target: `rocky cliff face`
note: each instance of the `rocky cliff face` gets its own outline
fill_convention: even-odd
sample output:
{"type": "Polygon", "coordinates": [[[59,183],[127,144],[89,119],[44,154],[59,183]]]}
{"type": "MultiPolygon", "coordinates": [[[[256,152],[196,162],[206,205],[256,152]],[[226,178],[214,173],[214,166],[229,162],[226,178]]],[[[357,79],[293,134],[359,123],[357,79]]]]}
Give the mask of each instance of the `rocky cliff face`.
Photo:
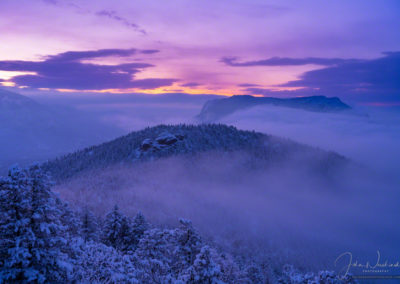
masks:
{"type": "Polygon", "coordinates": [[[150,157],[163,150],[173,147],[176,143],[180,143],[184,140],[185,136],[181,134],[174,135],[166,131],[163,132],[154,139],[147,138],[143,140],[139,148],[135,152],[135,156],[137,159],[141,158],[150,157]]]}

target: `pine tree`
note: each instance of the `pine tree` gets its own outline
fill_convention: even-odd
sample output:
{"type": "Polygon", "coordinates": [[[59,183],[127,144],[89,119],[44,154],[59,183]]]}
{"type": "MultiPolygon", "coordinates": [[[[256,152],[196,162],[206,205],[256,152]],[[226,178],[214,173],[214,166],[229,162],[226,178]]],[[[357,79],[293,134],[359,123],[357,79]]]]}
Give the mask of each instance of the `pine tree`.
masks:
{"type": "Polygon", "coordinates": [[[176,270],[182,270],[193,264],[197,254],[199,253],[202,246],[202,242],[201,238],[199,234],[192,225],[191,221],[183,219],[179,219],[180,227],[176,230],[177,246],[175,251],[178,261],[177,259],[176,266],[177,264],[176,270]]]}
{"type": "Polygon", "coordinates": [[[2,245],[4,244],[6,249],[2,250],[2,265],[0,269],[1,279],[7,282],[11,281],[28,282],[59,282],[66,281],[68,265],[68,258],[61,252],[61,248],[66,242],[62,236],[65,230],[61,223],[61,213],[56,203],[56,198],[50,189],[50,184],[48,176],[42,172],[39,166],[35,165],[28,170],[11,169],[7,178],[1,182],[1,232],[2,245]],[[8,200],[9,204],[5,204],[8,200]]]}
{"type": "Polygon", "coordinates": [[[97,241],[98,239],[98,233],[97,229],[98,227],[98,223],[96,218],[91,211],[87,208],[85,208],[81,216],[81,237],[83,238],[85,242],[90,241],[97,241]]]}
{"type": "Polygon", "coordinates": [[[26,171],[21,171],[18,167],[14,167],[9,170],[8,177],[0,179],[0,282],[5,281],[23,279],[24,277],[25,267],[28,267],[29,263],[27,259],[30,255],[29,249],[21,241],[22,238],[33,235],[28,225],[29,223],[30,206],[29,202],[28,181],[28,177],[26,171]]]}
{"type": "Polygon", "coordinates": [[[56,200],[56,204],[59,209],[60,209],[61,213],[61,219],[60,219],[62,224],[66,229],[67,237],[70,238],[78,235],[82,226],[82,223],[77,213],[72,210],[67,202],[63,202],[58,197],[56,200]]]}
{"type": "Polygon", "coordinates": [[[214,259],[216,255],[216,252],[208,246],[203,246],[199,254],[197,254],[196,258],[192,266],[189,268],[187,273],[183,274],[182,278],[186,283],[201,284],[211,284],[222,283],[222,276],[221,269],[214,259]]]}
{"type": "Polygon", "coordinates": [[[136,266],[140,272],[140,279],[146,283],[170,283],[173,276],[171,275],[172,269],[172,263],[174,259],[175,240],[174,235],[174,231],[170,230],[163,230],[156,228],[146,231],[140,240],[137,248],[134,253],[133,258],[136,266]]]}
{"type": "Polygon", "coordinates": [[[120,211],[117,205],[115,205],[112,211],[107,214],[104,225],[103,234],[103,240],[104,244],[111,246],[117,249],[125,251],[130,249],[133,244],[132,236],[132,232],[131,221],[124,215],[120,211]]]}
{"type": "Polygon", "coordinates": [[[145,231],[148,230],[149,226],[144,216],[141,212],[138,212],[133,221],[132,228],[132,243],[134,246],[135,247],[137,246],[145,231]]]}

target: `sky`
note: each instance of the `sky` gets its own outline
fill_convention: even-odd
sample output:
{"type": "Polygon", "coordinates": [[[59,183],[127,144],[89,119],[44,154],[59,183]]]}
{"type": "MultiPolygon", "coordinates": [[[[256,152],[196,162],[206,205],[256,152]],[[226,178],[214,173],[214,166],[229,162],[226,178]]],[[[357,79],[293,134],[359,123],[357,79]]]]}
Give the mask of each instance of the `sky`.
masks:
{"type": "Polygon", "coordinates": [[[83,94],[90,92],[119,93],[144,93],[148,94],[171,93],[231,95],[246,94],[261,96],[286,97],[316,95],[338,96],[346,101],[375,105],[400,105],[400,2],[396,0],[310,1],[207,0],[199,1],[172,0],[168,1],[95,0],[0,0],[0,85],[17,89],[60,93],[75,92],[83,94]]]}

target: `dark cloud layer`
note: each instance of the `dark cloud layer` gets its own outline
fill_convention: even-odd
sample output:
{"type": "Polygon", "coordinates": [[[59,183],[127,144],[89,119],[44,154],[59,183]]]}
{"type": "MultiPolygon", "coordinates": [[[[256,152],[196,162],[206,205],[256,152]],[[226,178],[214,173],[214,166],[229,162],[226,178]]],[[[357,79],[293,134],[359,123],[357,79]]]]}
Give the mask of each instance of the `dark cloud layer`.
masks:
{"type": "Polygon", "coordinates": [[[377,96],[393,100],[400,100],[400,52],[386,52],[383,57],[375,59],[356,62],[348,62],[322,69],[310,71],[305,73],[297,80],[288,82],[282,85],[286,87],[304,87],[310,89],[318,89],[324,93],[331,94],[357,95],[366,97],[377,96]]]}
{"type": "Polygon", "coordinates": [[[42,61],[0,61],[0,70],[7,71],[11,71],[34,72],[34,75],[22,75],[13,77],[9,80],[20,86],[25,86],[33,88],[67,89],[86,90],[119,89],[130,88],[151,89],[163,86],[170,86],[176,79],[166,79],[154,78],[134,80],[134,75],[145,68],[154,66],[147,63],[130,63],[114,65],[106,65],[81,62],[85,60],[112,56],[117,57],[124,57],[133,55],[137,53],[142,53],[149,54],[157,52],[156,50],[116,49],[103,49],[91,51],[71,51],[47,57],[42,61]]]}
{"type": "Polygon", "coordinates": [[[224,57],[220,60],[227,65],[235,67],[240,67],[263,66],[294,66],[310,64],[323,65],[327,66],[345,63],[348,62],[358,62],[361,60],[353,59],[329,58],[318,58],[314,57],[300,58],[274,57],[267,59],[262,60],[241,62],[237,62],[238,58],[236,57],[224,57]]]}
{"type": "Polygon", "coordinates": [[[88,59],[104,57],[111,56],[125,57],[128,56],[133,55],[139,51],[136,49],[100,49],[102,50],[84,51],[70,51],[47,57],[48,60],[57,61],[78,61],[84,59],[88,59]]]}
{"type": "Polygon", "coordinates": [[[300,76],[299,80],[290,81],[279,86],[280,87],[299,87],[303,88],[295,91],[281,91],[277,92],[270,89],[256,88],[251,87],[246,89],[249,94],[259,94],[269,96],[322,95],[329,95],[345,97],[356,100],[367,101],[373,100],[390,101],[400,101],[400,52],[385,52],[383,57],[369,60],[348,61],[344,61],[335,65],[316,70],[306,72],[300,76]]]}

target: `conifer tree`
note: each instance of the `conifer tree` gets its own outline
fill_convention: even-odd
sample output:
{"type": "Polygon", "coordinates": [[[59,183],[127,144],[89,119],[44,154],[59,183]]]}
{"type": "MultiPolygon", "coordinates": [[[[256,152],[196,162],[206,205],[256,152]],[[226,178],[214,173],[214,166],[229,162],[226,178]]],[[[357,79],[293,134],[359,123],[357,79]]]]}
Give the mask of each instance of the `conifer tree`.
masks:
{"type": "Polygon", "coordinates": [[[133,221],[132,228],[132,244],[136,247],[143,235],[146,230],[148,230],[149,226],[144,216],[141,212],[138,212],[133,221]]]}
{"type": "Polygon", "coordinates": [[[127,251],[133,243],[132,238],[132,233],[131,222],[128,217],[127,217],[121,213],[117,205],[115,205],[112,211],[106,215],[103,232],[103,240],[104,244],[111,246],[117,249],[127,251]]]}
{"type": "Polygon", "coordinates": [[[207,284],[211,284],[222,283],[222,275],[220,266],[213,259],[216,254],[216,252],[208,246],[203,246],[199,254],[197,254],[196,258],[192,266],[188,269],[188,274],[183,276],[186,283],[207,284]]]}
{"type": "Polygon", "coordinates": [[[180,219],[180,227],[176,231],[177,243],[177,247],[175,252],[178,258],[177,265],[181,268],[179,269],[184,269],[189,266],[192,265],[197,255],[200,251],[202,245],[202,241],[200,236],[198,232],[194,229],[190,220],[180,219]]]}
{"type": "Polygon", "coordinates": [[[7,179],[1,182],[1,201],[3,206],[7,199],[14,195],[13,200],[8,206],[1,207],[1,217],[2,244],[5,244],[6,252],[2,257],[2,264],[0,272],[1,278],[6,281],[27,282],[59,282],[66,281],[68,264],[68,259],[61,251],[61,247],[67,243],[63,236],[66,228],[61,224],[61,213],[56,203],[56,198],[50,189],[49,177],[36,164],[27,170],[21,170],[17,168],[12,168],[7,179]]]}
{"type": "Polygon", "coordinates": [[[98,239],[98,223],[96,218],[91,211],[87,208],[85,208],[82,214],[81,219],[81,227],[82,225],[81,232],[81,236],[84,240],[85,242],[90,241],[97,241],[98,239]]]}

